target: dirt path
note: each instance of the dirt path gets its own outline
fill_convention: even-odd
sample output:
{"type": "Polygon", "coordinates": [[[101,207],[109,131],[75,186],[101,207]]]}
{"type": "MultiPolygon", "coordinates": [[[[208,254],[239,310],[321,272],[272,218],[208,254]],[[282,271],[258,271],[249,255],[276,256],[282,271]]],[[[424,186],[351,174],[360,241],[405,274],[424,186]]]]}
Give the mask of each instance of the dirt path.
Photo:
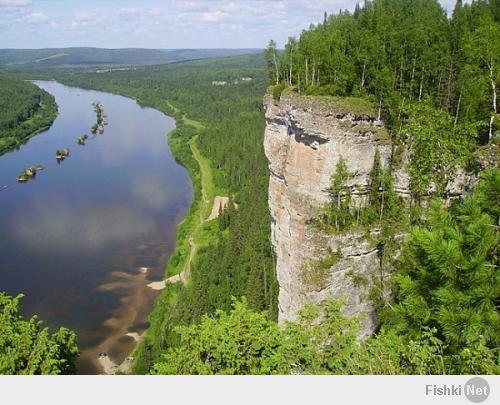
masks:
{"type": "MultiPolygon", "coordinates": [[[[191,272],[191,265],[194,259],[199,244],[197,243],[206,218],[212,216],[211,211],[211,202],[215,193],[214,190],[215,189],[210,161],[202,155],[198,148],[196,143],[198,139],[199,133],[190,139],[189,143],[194,159],[197,161],[200,168],[202,197],[198,220],[191,233],[188,240],[190,249],[189,254],[180,273],[169,277],[165,280],[149,283],[147,286],[155,290],[161,290],[165,288],[167,284],[171,284],[181,282],[187,286],[191,272]]],[[[193,120],[184,115],[183,119],[185,123],[194,127],[198,130],[205,128],[200,122],[193,120]]],[[[178,111],[178,109],[168,103],[174,110],[178,111]]],[[[227,197],[215,197],[221,199],[227,199],[227,197]]]]}
{"type": "Polygon", "coordinates": [[[160,281],[152,282],[147,285],[150,288],[154,290],[163,290],[167,284],[173,284],[178,282],[182,282],[186,286],[190,278],[191,266],[197,247],[194,241],[193,236],[190,236],[189,240],[190,250],[190,254],[185,266],[181,273],[171,276],[164,280],[160,281]]]}

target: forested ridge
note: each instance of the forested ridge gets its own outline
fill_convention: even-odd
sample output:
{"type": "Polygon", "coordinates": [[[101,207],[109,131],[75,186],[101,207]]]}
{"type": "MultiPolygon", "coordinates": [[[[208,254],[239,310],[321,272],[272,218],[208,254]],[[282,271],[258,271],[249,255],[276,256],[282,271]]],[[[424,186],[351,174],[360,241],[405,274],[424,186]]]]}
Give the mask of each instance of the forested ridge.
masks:
{"type": "Polygon", "coordinates": [[[49,127],[57,115],[57,107],[54,97],[31,83],[23,81],[6,74],[0,73],[0,153],[12,148],[21,143],[28,137],[39,131],[49,127]]]}

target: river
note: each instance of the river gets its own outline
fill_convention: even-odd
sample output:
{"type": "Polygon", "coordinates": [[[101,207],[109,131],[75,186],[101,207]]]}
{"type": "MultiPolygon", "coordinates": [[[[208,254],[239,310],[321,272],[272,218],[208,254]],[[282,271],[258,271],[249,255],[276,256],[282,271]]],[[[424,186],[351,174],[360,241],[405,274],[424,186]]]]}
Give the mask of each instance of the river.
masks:
{"type": "Polygon", "coordinates": [[[162,279],[166,263],[174,247],[176,225],[183,219],[192,200],[192,187],[187,171],[175,161],[168,147],[166,135],[175,125],[173,119],[154,109],[140,107],[135,101],[118,95],[69,87],[53,81],[35,81],[37,85],[55,96],[60,113],[50,129],[32,138],[18,149],[0,156],[0,188],[7,186],[0,194],[0,290],[13,295],[23,292],[22,308],[26,317],[37,313],[50,327],[66,326],[77,332],[80,351],[79,373],[90,374],[102,372],[96,359],[99,352],[106,352],[117,365],[128,355],[135,345],[134,333],[141,334],[147,326],[147,318],[158,292],[146,287],[149,282],[162,279]],[[103,134],[92,135],[89,130],[97,118],[91,105],[95,101],[101,102],[109,121],[103,134]],[[46,168],[26,183],[18,183],[16,177],[25,167],[42,164],[46,168]],[[70,157],[58,164],[55,158],[56,149],[70,147],[70,157]],[[77,145],[77,137],[86,133],[90,135],[85,145],[77,145]]]}

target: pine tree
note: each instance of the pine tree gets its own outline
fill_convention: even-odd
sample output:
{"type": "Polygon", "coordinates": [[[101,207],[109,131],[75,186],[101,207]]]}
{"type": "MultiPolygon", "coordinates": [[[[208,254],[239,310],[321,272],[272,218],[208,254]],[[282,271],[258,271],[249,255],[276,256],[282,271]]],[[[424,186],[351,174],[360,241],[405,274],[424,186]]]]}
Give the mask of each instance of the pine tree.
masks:
{"type": "Polygon", "coordinates": [[[47,328],[42,328],[42,322],[35,316],[26,321],[22,317],[19,306],[21,295],[14,298],[0,292],[0,374],[74,374],[76,370],[76,360],[79,354],[77,346],[75,333],[65,328],[61,328],[52,335],[47,328]]]}
{"type": "MultiPolygon", "coordinates": [[[[453,354],[461,353],[465,348],[480,345],[492,348],[498,347],[500,343],[500,315],[497,308],[500,297],[500,280],[497,272],[499,239],[498,229],[494,224],[495,219],[481,207],[492,205],[487,201],[494,191],[498,192],[498,183],[490,182],[477,187],[474,193],[448,211],[441,202],[436,200],[431,203],[427,227],[413,229],[398,265],[399,271],[395,278],[398,287],[397,294],[397,303],[389,313],[388,325],[410,336],[416,337],[423,327],[436,328],[439,336],[448,347],[448,351],[453,354]]],[[[490,179],[499,177],[498,168],[495,175],[488,174],[490,179]]]]}

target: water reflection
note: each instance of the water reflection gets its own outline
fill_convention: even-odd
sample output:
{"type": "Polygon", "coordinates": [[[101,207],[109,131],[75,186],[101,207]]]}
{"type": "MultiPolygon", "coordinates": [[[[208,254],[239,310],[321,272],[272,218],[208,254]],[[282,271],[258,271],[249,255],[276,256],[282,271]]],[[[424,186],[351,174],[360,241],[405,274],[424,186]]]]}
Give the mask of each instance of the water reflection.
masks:
{"type": "Polygon", "coordinates": [[[78,331],[80,348],[84,349],[81,372],[97,372],[93,362],[96,350],[107,350],[120,360],[134,343],[135,334],[143,330],[156,293],[146,287],[147,283],[161,278],[166,262],[175,242],[175,226],[184,216],[192,197],[191,185],[186,171],[175,162],[167,146],[165,134],[173,127],[173,120],[155,110],[138,106],[134,101],[120,96],[68,87],[54,82],[35,82],[55,96],[59,107],[59,115],[50,130],[31,139],[17,151],[10,152],[0,157],[0,187],[9,186],[0,193],[0,289],[12,294],[23,292],[26,296],[22,304],[27,316],[36,313],[53,326],[65,325],[78,331]],[[107,112],[109,123],[102,135],[91,136],[89,129],[96,120],[91,101],[99,101],[107,112]],[[16,177],[23,168],[41,163],[46,169],[25,185],[17,183],[16,177]],[[71,155],[59,165],[55,162],[55,151],[65,147],[71,148],[71,155]],[[84,145],[77,145],[77,138],[86,133],[90,136],[84,145]]]}
{"type": "MultiPolygon", "coordinates": [[[[62,250],[78,250],[90,253],[97,249],[105,248],[112,242],[117,242],[150,233],[155,231],[154,218],[122,201],[108,202],[105,206],[81,205],[73,205],[62,197],[48,197],[36,199],[28,211],[11,219],[10,226],[10,232],[16,239],[16,243],[23,245],[27,249],[42,249],[51,254],[56,254],[62,250]]],[[[163,207],[169,200],[163,199],[163,207]]]]}

